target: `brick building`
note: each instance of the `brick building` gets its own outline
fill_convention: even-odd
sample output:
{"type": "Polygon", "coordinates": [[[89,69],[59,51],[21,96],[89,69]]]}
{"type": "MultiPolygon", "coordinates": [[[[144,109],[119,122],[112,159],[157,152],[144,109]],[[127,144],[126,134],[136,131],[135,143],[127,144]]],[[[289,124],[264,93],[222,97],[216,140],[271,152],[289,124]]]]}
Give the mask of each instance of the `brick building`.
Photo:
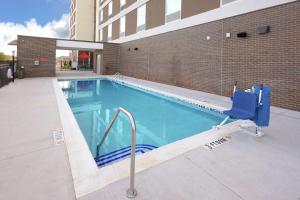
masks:
{"type": "MultiPolygon", "coordinates": [[[[103,48],[93,49],[94,57],[94,71],[99,74],[113,74],[117,72],[129,76],[227,96],[231,94],[233,81],[238,81],[238,87],[242,89],[250,87],[253,83],[260,84],[260,83],[272,85],[272,105],[300,111],[300,2],[291,0],[263,0],[254,2],[253,0],[213,0],[209,1],[200,0],[98,0],[94,4],[95,14],[95,44],[104,46],[103,48]]],[[[27,65],[27,76],[55,76],[55,50],[58,41],[45,38],[35,39],[18,36],[18,65],[27,65]],[[50,58],[46,61],[40,61],[40,69],[33,65],[33,61],[37,56],[50,58]]],[[[75,49],[85,50],[83,43],[79,42],[75,49]]]]}
{"type": "Polygon", "coordinates": [[[179,86],[227,96],[231,94],[233,80],[237,80],[241,89],[249,87],[254,83],[262,83],[271,85],[273,89],[271,104],[300,111],[300,2],[289,0],[263,0],[259,1],[247,0],[104,0],[97,0],[96,15],[96,41],[119,43],[120,66],[105,66],[104,74],[112,74],[118,72],[130,76],[179,86]],[[245,37],[237,37],[238,33],[242,33],[245,37]],[[260,32],[265,28],[266,32],[260,32]]]}

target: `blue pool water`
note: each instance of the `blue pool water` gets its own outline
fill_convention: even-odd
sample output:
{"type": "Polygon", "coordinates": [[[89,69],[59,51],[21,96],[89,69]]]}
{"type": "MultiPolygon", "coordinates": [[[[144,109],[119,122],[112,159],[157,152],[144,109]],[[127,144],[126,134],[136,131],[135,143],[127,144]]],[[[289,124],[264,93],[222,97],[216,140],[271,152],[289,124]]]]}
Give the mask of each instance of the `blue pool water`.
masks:
{"type": "MultiPolygon", "coordinates": [[[[143,153],[153,149],[210,129],[214,126],[220,124],[226,116],[220,113],[206,109],[162,95],[148,92],[122,84],[102,79],[97,79],[93,80],[80,80],[58,81],[71,108],[92,153],[95,158],[97,145],[103,136],[105,130],[117,108],[122,107],[132,113],[135,119],[137,128],[137,153],[143,153]]],[[[105,164],[110,160],[116,160],[128,156],[130,151],[131,131],[129,121],[125,115],[121,113],[116,121],[104,143],[100,150],[101,158],[96,158],[98,165],[105,164]]]]}

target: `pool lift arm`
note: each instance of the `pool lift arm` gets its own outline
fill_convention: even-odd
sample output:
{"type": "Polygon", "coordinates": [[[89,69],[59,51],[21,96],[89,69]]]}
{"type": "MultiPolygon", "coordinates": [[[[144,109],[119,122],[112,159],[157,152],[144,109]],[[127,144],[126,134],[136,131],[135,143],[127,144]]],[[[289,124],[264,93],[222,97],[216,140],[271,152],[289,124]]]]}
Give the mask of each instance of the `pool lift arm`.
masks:
{"type": "MultiPolygon", "coordinates": [[[[218,126],[217,124],[217,129],[220,129],[230,118],[230,116],[227,116],[218,126]]],[[[232,101],[235,91],[236,93],[237,87],[237,81],[234,81],[234,85],[232,94],[231,99],[232,101]]]]}

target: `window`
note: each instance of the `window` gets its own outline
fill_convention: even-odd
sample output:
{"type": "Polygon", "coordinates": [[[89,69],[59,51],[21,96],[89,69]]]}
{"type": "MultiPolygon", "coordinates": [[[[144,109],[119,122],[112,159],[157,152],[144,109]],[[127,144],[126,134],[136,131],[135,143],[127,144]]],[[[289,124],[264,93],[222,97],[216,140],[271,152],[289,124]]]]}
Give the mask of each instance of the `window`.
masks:
{"type": "Polygon", "coordinates": [[[126,4],[126,0],[120,0],[120,10],[124,9],[126,4]]]}
{"type": "Polygon", "coordinates": [[[112,1],[111,1],[108,6],[108,14],[109,16],[112,15],[113,3],[112,1]]]}
{"type": "Polygon", "coordinates": [[[144,30],[145,30],[146,14],[146,4],[145,4],[141,6],[140,6],[137,11],[137,32],[144,30]]]}
{"type": "Polygon", "coordinates": [[[181,18],[181,0],[166,0],[166,4],[165,17],[166,23],[169,22],[176,20],[181,18]]]}
{"type": "Polygon", "coordinates": [[[125,35],[125,30],[126,18],[124,15],[120,20],[120,37],[126,36],[125,35]]]}
{"type": "Polygon", "coordinates": [[[103,10],[101,10],[100,13],[99,17],[99,21],[102,22],[103,20],[103,10]]]}
{"type": "Polygon", "coordinates": [[[109,42],[112,38],[112,24],[109,24],[108,27],[108,40],[109,42]]]}
{"type": "Polygon", "coordinates": [[[234,1],[237,1],[235,0],[221,0],[222,5],[224,5],[230,3],[234,1]]]}
{"type": "Polygon", "coordinates": [[[102,41],[103,39],[103,32],[101,28],[99,31],[99,41],[102,41]]]}

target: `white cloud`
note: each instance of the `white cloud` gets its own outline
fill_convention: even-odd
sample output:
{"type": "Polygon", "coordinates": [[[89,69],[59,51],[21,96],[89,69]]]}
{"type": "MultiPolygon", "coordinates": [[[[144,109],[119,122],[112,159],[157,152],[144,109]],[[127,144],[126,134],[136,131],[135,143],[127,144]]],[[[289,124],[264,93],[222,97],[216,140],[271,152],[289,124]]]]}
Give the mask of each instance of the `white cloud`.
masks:
{"type": "Polygon", "coordinates": [[[17,47],[8,45],[9,42],[17,38],[17,35],[21,35],[36,36],[45,37],[64,38],[68,38],[69,34],[69,14],[63,14],[61,18],[57,21],[57,20],[50,21],[50,22],[43,26],[39,25],[36,20],[35,18],[31,19],[24,24],[20,24],[8,22],[0,22],[0,52],[4,52],[6,54],[11,55],[12,50],[16,50],[16,48],[17,47]]]}

